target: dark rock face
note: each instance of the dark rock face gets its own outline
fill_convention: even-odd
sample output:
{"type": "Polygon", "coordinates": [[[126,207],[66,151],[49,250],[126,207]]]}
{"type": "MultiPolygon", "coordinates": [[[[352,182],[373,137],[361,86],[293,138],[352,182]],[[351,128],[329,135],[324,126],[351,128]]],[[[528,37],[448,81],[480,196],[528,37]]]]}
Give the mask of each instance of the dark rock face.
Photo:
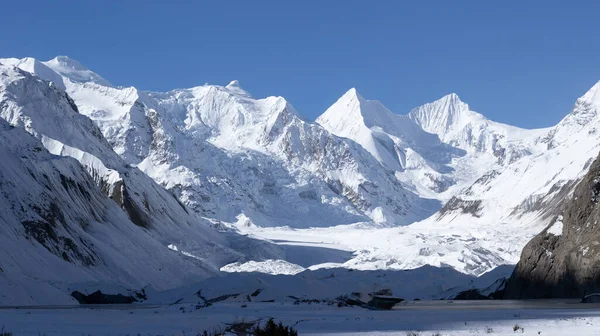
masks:
{"type": "Polygon", "coordinates": [[[367,304],[367,308],[377,310],[390,310],[397,304],[403,301],[404,301],[404,299],[384,296],[374,296],[367,304]]]}
{"type": "Polygon", "coordinates": [[[444,206],[439,212],[438,219],[444,216],[449,213],[456,211],[459,211],[464,214],[470,214],[475,217],[480,217],[482,209],[482,200],[463,200],[456,197],[452,197],[444,206]]]}
{"type": "Polygon", "coordinates": [[[522,253],[521,258],[508,282],[504,297],[512,299],[527,298],[580,298],[587,294],[600,292],[600,206],[598,206],[600,190],[600,157],[592,163],[589,171],[575,189],[573,197],[564,203],[562,209],[562,217],[558,216],[547,228],[526,245],[522,253]],[[562,233],[558,230],[562,218],[562,233]]]}
{"type": "Polygon", "coordinates": [[[465,291],[461,292],[454,297],[453,300],[487,300],[492,299],[490,296],[482,295],[478,289],[470,289],[465,291]]]}

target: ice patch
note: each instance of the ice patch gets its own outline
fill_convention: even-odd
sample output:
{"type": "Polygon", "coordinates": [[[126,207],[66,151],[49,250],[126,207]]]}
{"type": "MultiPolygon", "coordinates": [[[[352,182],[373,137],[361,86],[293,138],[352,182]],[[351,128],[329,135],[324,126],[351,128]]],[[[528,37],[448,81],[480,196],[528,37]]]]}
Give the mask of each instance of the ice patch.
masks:
{"type": "Polygon", "coordinates": [[[387,220],[384,213],[382,208],[381,207],[377,207],[373,210],[372,215],[373,221],[377,223],[386,223],[387,221],[387,220]]]}
{"type": "Polygon", "coordinates": [[[223,266],[220,270],[224,272],[232,273],[237,272],[255,272],[276,275],[294,275],[302,272],[306,269],[298,265],[282,260],[276,260],[270,259],[263,261],[251,261],[244,263],[237,262],[223,266]]]}
{"type": "Polygon", "coordinates": [[[563,228],[563,224],[562,219],[563,221],[563,215],[559,216],[555,223],[547,230],[547,233],[551,234],[555,236],[561,236],[562,234],[563,228]]]}

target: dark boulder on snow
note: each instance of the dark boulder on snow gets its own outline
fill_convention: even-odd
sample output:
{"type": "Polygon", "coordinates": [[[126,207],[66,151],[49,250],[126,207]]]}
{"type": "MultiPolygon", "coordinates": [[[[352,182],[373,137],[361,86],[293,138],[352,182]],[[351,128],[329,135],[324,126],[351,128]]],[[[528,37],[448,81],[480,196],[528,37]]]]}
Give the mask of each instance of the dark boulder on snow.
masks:
{"type": "Polygon", "coordinates": [[[485,295],[481,294],[480,290],[474,289],[470,289],[465,291],[461,292],[454,297],[453,300],[488,300],[492,299],[492,297],[485,295]]]}
{"type": "Polygon", "coordinates": [[[131,296],[127,296],[120,294],[105,294],[98,290],[88,295],[86,295],[78,291],[71,292],[71,296],[77,300],[81,304],[130,304],[138,301],[137,299],[131,296]]]}
{"type": "Polygon", "coordinates": [[[387,296],[375,296],[367,303],[366,307],[370,309],[381,310],[390,310],[397,304],[401,302],[405,301],[404,299],[395,297],[387,296]]]}

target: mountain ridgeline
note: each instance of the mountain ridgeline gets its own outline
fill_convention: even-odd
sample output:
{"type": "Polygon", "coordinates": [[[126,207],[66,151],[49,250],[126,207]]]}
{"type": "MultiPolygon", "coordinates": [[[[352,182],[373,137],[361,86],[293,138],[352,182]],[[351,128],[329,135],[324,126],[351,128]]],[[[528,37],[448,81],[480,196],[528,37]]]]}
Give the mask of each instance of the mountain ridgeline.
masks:
{"type": "MultiPolygon", "coordinates": [[[[255,98],[235,80],[225,86],[206,85],[160,93],[116,86],[76,61],[61,55],[45,63],[32,58],[0,60],[0,153],[3,157],[0,185],[0,240],[0,282],[19,290],[0,291],[5,302],[56,303],[52,295],[27,299],[29,292],[65,293],[73,289],[108,286],[167,289],[221,274],[221,270],[247,270],[266,264],[305,269],[290,262],[284,245],[254,236],[279,229],[289,235],[300,232],[340,237],[339,245],[352,256],[335,266],[362,270],[409,269],[425,266],[446,267],[476,277],[502,265],[515,264],[527,242],[542,231],[526,248],[506,293],[535,293],[526,288],[548,282],[538,295],[575,295],[593,289],[595,244],[593,237],[596,191],[593,161],[600,149],[600,82],[578,99],[572,111],[554,127],[530,130],[490,121],[452,93],[400,116],[378,101],[366,99],[352,88],[313,122],[305,120],[284,97],[255,98]],[[558,289],[568,273],[572,289],[558,289]],[[567,231],[557,236],[557,222],[567,231]],[[563,212],[562,203],[571,199],[563,212]]],[[[303,266],[331,267],[329,263],[303,266]]],[[[61,295],[61,303],[71,300],[61,295]]]]}

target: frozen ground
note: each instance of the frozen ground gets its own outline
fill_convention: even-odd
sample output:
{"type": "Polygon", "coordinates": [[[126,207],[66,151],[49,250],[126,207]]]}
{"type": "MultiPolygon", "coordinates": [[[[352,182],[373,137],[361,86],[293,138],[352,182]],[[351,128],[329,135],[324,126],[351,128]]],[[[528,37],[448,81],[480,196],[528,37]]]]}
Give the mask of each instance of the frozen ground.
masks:
{"type": "Polygon", "coordinates": [[[114,307],[85,309],[81,308],[12,309],[0,310],[0,325],[17,335],[62,335],[195,335],[206,329],[212,330],[236,321],[250,321],[263,320],[272,317],[296,328],[300,335],[414,335],[456,335],[515,335],[514,326],[520,326],[516,334],[533,335],[600,335],[600,310],[587,308],[577,304],[542,304],[534,307],[546,307],[545,309],[529,308],[516,304],[500,303],[498,307],[490,306],[484,308],[468,305],[458,309],[444,309],[439,306],[452,306],[457,303],[444,302],[425,309],[405,308],[391,311],[373,311],[360,308],[340,308],[324,305],[300,305],[269,303],[249,303],[245,309],[238,303],[218,304],[207,308],[197,309],[189,305],[179,305],[163,307],[152,306],[114,307]]]}

